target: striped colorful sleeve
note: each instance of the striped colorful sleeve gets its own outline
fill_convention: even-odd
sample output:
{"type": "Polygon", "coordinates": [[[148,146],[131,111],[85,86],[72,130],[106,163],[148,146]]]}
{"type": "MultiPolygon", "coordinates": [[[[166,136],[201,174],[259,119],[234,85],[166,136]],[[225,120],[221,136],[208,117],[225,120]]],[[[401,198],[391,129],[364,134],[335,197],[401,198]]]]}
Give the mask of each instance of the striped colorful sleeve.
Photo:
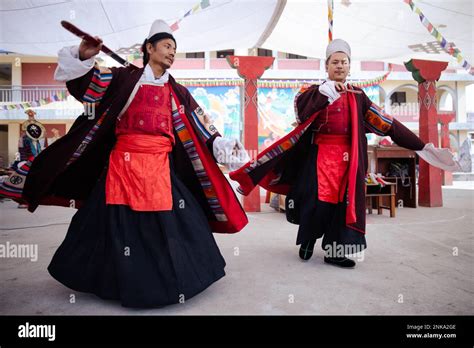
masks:
{"type": "Polygon", "coordinates": [[[182,96],[184,104],[181,107],[185,106],[186,111],[186,115],[192,120],[198,131],[200,137],[204,142],[209,143],[209,145],[212,149],[212,143],[216,136],[221,136],[217,129],[213,124],[212,120],[209,114],[204,110],[200,106],[191,94],[187,88],[177,83],[174,85],[175,92],[182,96]]]}
{"type": "Polygon", "coordinates": [[[373,103],[372,102],[365,115],[364,122],[365,127],[369,132],[374,133],[381,136],[385,136],[390,130],[392,126],[393,121],[393,117],[385,113],[380,107],[373,103]]]}
{"type": "Polygon", "coordinates": [[[105,94],[108,87],[112,79],[112,71],[105,67],[99,67],[96,62],[92,78],[86,91],[82,99],[84,103],[93,104],[98,104],[101,100],[105,94]]]}
{"type": "Polygon", "coordinates": [[[192,116],[197,127],[205,141],[209,140],[214,134],[218,133],[217,129],[213,124],[208,114],[204,112],[204,110],[198,105],[191,113],[192,116]]]}

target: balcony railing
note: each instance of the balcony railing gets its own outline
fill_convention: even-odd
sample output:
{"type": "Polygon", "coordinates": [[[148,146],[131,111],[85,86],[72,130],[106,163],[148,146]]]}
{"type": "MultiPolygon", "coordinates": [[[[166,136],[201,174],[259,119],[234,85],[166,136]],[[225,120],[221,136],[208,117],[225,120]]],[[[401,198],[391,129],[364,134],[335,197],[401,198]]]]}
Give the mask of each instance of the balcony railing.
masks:
{"type": "Polygon", "coordinates": [[[35,101],[56,95],[60,92],[65,92],[67,90],[65,85],[2,85],[0,88],[0,103],[11,103],[13,102],[18,103],[35,101]]]}

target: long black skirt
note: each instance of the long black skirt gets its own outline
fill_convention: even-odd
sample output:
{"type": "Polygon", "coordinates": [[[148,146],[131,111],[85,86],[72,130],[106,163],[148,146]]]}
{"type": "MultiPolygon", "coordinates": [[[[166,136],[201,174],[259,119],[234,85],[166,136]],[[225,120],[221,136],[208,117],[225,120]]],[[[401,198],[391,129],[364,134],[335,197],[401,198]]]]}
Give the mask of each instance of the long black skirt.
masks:
{"type": "Polygon", "coordinates": [[[357,231],[346,226],[345,220],[346,210],[347,191],[343,202],[336,204],[320,201],[318,198],[318,188],[316,163],[318,151],[318,146],[313,144],[310,149],[297,180],[287,198],[287,205],[289,200],[293,200],[297,206],[293,214],[298,214],[295,218],[299,226],[296,245],[315,239],[323,238],[321,246],[324,250],[327,245],[352,245],[356,250],[361,251],[367,247],[366,242],[365,235],[357,231]]]}
{"type": "Polygon", "coordinates": [[[171,176],[173,207],[172,211],[148,212],[137,212],[124,205],[105,205],[105,174],[99,181],[86,202],[73,217],[65,239],[56,252],[48,268],[51,275],[57,280],[73,290],[95,294],[104,299],[119,300],[124,307],[149,308],[184,302],[205,289],[225,275],[225,261],[220,252],[210,229],[206,216],[196,200],[171,167],[171,176]]]}

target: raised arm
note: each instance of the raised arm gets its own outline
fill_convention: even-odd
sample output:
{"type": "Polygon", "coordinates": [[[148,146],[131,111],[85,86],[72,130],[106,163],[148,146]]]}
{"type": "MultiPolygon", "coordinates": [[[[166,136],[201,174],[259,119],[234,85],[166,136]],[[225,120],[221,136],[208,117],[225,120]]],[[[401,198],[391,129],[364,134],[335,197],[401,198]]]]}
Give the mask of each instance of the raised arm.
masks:
{"type": "Polygon", "coordinates": [[[99,103],[107,91],[107,89],[113,79],[113,75],[117,68],[110,68],[100,67],[95,61],[95,57],[100,50],[101,44],[96,47],[82,40],[80,46],[63,47],[58,53],[58,66],[55,72],[54,80],[65,82],[70,94],[74,96],[78,101],[93,104],[99,103]]]}

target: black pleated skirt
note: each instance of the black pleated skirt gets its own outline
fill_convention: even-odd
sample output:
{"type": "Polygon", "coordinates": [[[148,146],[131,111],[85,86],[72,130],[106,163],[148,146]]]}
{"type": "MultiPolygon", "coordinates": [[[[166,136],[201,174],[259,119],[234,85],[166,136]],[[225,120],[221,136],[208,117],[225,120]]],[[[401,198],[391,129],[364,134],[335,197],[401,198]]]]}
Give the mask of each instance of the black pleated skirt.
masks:
{"type": "Polygon", "coordinates": [[[172,211],[148,212],[137,212],[124,205],[105,205],[105,174],[99,181],[86,202],[73,217],[65,239],[56,252],[48,268],[51,275],[57,280],[73,290],[95,294],[104,299],[119,300],[124,307],[149,308],[184,302],[205,289],[225,275],[225,261],[219,250],[209,226],[207,219],[198,203],[171,167],[171,175],[173,206],[172,211]]]}
{"type": "Polygon", "coordinates": [[[296,212],[299,225],[297,240],[296,244],[298,245],[314,239],[323,238],[321,248],[334,243],[338,245],[351,245],[361,251],[367,247],[366,242],[365,235],[357,231],[346,226],[345,220],[347,192],[343,202],[336,204],[326,202],[318,200],[318,188],[316,164],[318,149],[318,145],[311,145],[309,153],[298,176],[298,179],[288,195],[287,199],[293,199],[297,207],[296,212]]]}

